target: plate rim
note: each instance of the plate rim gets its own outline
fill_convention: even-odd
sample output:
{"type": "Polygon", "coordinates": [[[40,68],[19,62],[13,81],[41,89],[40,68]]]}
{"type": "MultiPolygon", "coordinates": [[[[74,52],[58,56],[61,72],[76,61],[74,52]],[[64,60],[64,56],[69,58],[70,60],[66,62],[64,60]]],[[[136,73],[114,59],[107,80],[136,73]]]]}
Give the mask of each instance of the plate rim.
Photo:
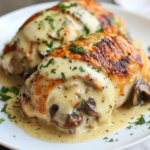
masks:
{"type": "MultiPolygon", "coordinates": [[[[10,12],[1,16],[0,17],[0,21],[8,17],[15,15],[19,12],[21,11],[25,11],[27,9],[31,9],[33,7],[37,7],[41,5],[51,4],[55,4],[54,5],[60,2],[58,1],[51,1],[53,2],[48,2],[40,3],[24,7],[18,9],[10,12]]],[[[150,21],[150,17],[149,19],[147,16],[140,15],[142,14],[137,14],[129,10],[125,9],[118,5],[108,3],[102,2],[98,2],[103,6],[105,7],[103,8],[108,7],[113,7],[111,8],[116,9],[124,12],[130,14],[143,18],[149,21],[150,21]]],[[[140,139],[125,145],[118,148],[112,148],[115,150],[120,150],[125,149],[140,143],[150,138],[150,135],[146,135],[146,136],[140,138],[140,139]]],[[[7,148],[12,149],[17,149],[17,150],[19,149],[14,146],[12,146],[3,141],[4,142],[0,141],[0,145],[1,145],[7,148]]],[[[24,150],[26,149],[21,149],[24,150]]],[[[44,8],[43,10],[45,10],[44,8]]],[[[82,143],[84,143],[83,141],[82,143]]]]}

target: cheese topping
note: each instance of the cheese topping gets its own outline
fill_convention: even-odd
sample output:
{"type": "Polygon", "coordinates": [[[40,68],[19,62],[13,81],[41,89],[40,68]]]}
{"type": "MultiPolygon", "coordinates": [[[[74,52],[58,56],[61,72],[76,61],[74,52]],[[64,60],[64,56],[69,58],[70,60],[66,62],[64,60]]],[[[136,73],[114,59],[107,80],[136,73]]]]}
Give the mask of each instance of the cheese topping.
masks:
{"type": "MultiPolygon", "coordinates": [[[[49,111],[51,107],[55,104],[59,106],[59,108],[56,114],[55,119],[56,120],[62,120],[62,113],[65,114],[70,114],[74,112],[77,112],[77,114],[81,114],[84,116],[83,121],[83,123],[78,127],[76,132],[82,133],[84,130],[88,130],[88,126],[90,126],[92,121],[92,123],[94,128],[97,127],[98,123],[102,122],[106,122],[109,123],[111,114],[114,107],[114,106],[119,90],[115,88],[113,84],[109,78],[102,72],[98,69],[84,62],[76,61],[67,59],[47,57],[43,60],[38,69],[40,74],[44,76],[46,80],[51,80],[62,79],[63,81],[62,72],[64,76],[66,81],[65,83],[59,86],[50,92],[46,103],[46,115],[45,113],[44,117],[42,113],[42,118],[49,123],[51,119],[49,111]],[[82,106],[88,99],[92,99],[96,102],[95,109],[99,119],[97,121],[94,116],[90,116],[86,114],[81,110],[82,106]],[[92,81],[91,83],[87,78],[88,75],[92,81]],[[89,123],[86,122],[87,118],[89,121],[89,123]],[[112,93],[110,94],[107,93],[112,93]]],[[[27,89],[30,89],[30,80],[29,78],[26,82],[27,89]]],[[[33,105],[35,104],[34,103],[31,98],[31,100],[33,105]]],[[[31,79],[34,75],[30,77],[31,79]]],[[[71,132],[70,129],[69,132],[71,132]]]]}

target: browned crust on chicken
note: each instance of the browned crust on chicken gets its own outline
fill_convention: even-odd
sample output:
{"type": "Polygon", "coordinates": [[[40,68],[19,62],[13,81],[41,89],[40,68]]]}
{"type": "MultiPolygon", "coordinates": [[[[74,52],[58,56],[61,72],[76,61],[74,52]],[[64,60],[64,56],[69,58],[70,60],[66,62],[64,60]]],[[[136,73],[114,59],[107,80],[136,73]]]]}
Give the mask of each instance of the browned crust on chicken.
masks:
{"type": "MultiPolygon", "coordinates": [[[[148,59],[145,53],[142,51],[135,48],[132,43],[120,36],[118,36],[112,33],[98,33],[93,35],[92,36],[91,34],[89,39],[81,39],[74,42],[71,42],[66,45],[62,46],[61,47],[54,50],[49,56],[54,57],[59,57],[83,61],[88,63],[98,68],[102,68],[102,70],[106,72],[109,77],[120,81],[119,83],[117,82],[120,86],[120,88],[122,91],[122,96],[124,95],[123,90],[125,83],[129,81],[129,80],[134,74],[138,74],[139,71],[146,67],[147,63],[148,63],[148,59]],[[79,54],[75,54],[69,50],[72,45],[75,45],[83,47],[88,52],[86,53],[79,54]],[[98,35],[103,37],[101,41],[93,44],[97,39],[98,35]]],[[[147,74],[143,75],[147,77],[147,74]]]]}

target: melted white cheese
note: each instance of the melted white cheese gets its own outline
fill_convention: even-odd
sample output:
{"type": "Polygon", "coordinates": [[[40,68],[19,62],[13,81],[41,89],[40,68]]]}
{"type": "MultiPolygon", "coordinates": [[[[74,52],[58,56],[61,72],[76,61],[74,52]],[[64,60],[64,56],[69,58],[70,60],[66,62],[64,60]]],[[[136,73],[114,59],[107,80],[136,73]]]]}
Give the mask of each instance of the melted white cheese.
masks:
{"type": "MultiPolygon", "coordinates": [[[[23,63],[25,70],[24,72],[29,69],[32,69],[38,65],[41,61],[41,59],[39,55],[43,55],[44,57],[47,53],[47,50],[51,50],[56,47],[60,46],[60,45],[69,41],[73,41],[74,40],[80,36],[87,33],[86,32],[85,27],[89,30],[89,33],[93,33],[97,31],[100,27],[100,24],[98,20],[95,15],[93,15],[84,8],[79,5],[78,5],[64,10],[68,12],[61,13],[63,12],[57,10],[55,11],[51,10],[47,10],[26,25],[20,30],[18,32],[16,35],[12,40],[9,45],[12,46],[15,42],[17,46],[17,47],[22,54],[22,57],[20,58],[20,62],[23,63]],[[43,43],[43,41],[47,41],[48,44],[53,43],[51,47],[48,47],[46,43],[43,43]],[[52,18],[52,21],[48,20],[47,16],[52,18]],[[27,59],[23,60],[21,60],[25,57],[27,59]],[[92,26],[91,24],[92,21],[92,26]]],[[[8,70],[9,72],[13,74],[14,73],[14,69],[10,67],[10,62],[12,58],[13,53],[18,56],[18,52],[12,52],[7,54],[9,58],[8,59],[6,55],[6,61],[4,56],[3,67],[3,68],[8,70]]],[[[69,5],[72,3],[76,3],[74,2],[65,2],[65,5],[69,5]]]]}
{"type": "MultiPolygon", "coordinates": [[[[96,103],[96,110],[100,115],[99,122],[101,122],[105,121],[109,123],[110,118],[117,96],[119,92],[114,86],[111,80],[102,72],[98,72],[98,69],[94,69],[86,63],[85,62],[77,61],[70,61],[69,59],[57,58],[47,57],[49,58],[45,58],[39,66],[39,73],[44,76],[47,80],[51,80],[61,79],[62,77],[61,73],[64,73],[65,77],[68,81],[61,85],[60,86],[49,93],[49,96],[47,102],[47,113],[45,116],[47,121],[50,122],[50,117],[49,112],[50,108],[53,104],[57,104],[59,107],[57,114],[62,113],[66,114],[70,114],[74,111],[77,111],[75,106],[84,102],[84,100],[88,99],[89,98],[94,98],[94,99],[96,103]],[[92,83],[89,82],[86,78],[87,74],[88,75],[93,79],[92,83]],[[51,64],[50,64],[46,67],[41,67],[41,65],[45,66],[51,60],[53,60],[51,64]],[[53,69],[57,69],[54,71],[57,73],[51,73],[52,68],[53,69]],[[85,72],[81,72],[79,68],[81,68],[81,66],[84,71],[85,72]],[[73,69],[74,67],[78,68],[74,70],[73,69]],[[72,77],[74,78],[75,77],[77,79],[72,79],[72,77]]],[[[91,119],[95,124],[95,117],[90,117],[84,113],[82,112],[80,113],[84,116],[84,120],[81,126],[79,126],[77,130],[81,133],[85,130],[87,130],[86,121],[87,117],[93,119],[91,119]]],[[[59,118],[59,114],[58,116],[57,120],[59,118]]]]}

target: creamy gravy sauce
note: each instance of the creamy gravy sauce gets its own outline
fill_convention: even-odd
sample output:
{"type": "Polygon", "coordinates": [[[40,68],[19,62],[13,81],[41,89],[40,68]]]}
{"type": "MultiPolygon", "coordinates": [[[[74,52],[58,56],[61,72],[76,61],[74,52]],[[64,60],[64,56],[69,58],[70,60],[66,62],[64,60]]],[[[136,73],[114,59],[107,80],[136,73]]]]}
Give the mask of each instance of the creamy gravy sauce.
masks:
{"type": "MultiPolygon", "coordinates": [[[[124,127],[128,124],[128,122],[132,120],[131,118],[135,118],[140,117],[140,114],[144,114],[148,113],[148,108],[150,108],[150,104],[145,104],[145,105],[133,108],[128,105],[126,107],[125,105],[119,108],[113,110],[113,111],[110,124],[102,123],[101,124],[98,128],[94,130],[90,130],[79,135],[70,135],[61,131],[60,131],[53,126],[49,126],[43,123],[35,122],[31,121],[30,119],[26,118],[23,117],[19,108],[15,108],[12,106],[20,105],[15,103],[19,101],[17,100],[15,95],[9,93],[7,93],[13,97],[12,99],[7,101],[7,107],[6,111],[10,113],[12,117],[15,116],[17,117],[15,119],[11,119],[11,121],[19,127],[23,129],[27,134],[35,138],[46,141],[51,142],[71,143],[82,142],[86,141],[91,140],[105,136],[120,129],[124,127]]],[[[3,86],[8,86],[6,87],[12,86],[16,86],[16,87],[20,86],[20,90],[23,83],[23,81],[12,79],[8,77],[0,70],[0,84],[3,86]]]]}

